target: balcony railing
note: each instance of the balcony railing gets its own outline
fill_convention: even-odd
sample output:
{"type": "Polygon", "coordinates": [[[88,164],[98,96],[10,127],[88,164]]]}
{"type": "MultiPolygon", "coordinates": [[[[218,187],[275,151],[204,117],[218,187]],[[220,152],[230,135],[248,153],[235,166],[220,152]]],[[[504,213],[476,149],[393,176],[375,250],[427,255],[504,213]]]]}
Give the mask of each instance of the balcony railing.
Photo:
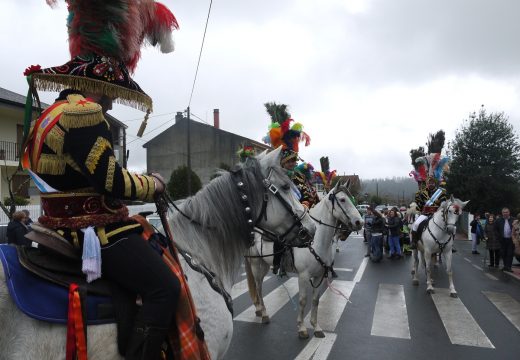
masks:
{"type": "Polygon", "coordinates": [[[11,161],[17,161],[19,160],[20,152],[20,144],[12,142],[6,141],[0,141],[0,162],[3,162],[4,160],[11,161]]]}

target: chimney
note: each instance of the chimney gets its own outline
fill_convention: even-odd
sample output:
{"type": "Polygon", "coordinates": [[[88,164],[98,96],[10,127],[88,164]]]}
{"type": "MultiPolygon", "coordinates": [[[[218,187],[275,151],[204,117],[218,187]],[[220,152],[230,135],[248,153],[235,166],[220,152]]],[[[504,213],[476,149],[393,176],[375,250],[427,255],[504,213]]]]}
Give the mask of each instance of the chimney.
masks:
{"type": "Polygon", "coordinates": [[[219,109],[214,109],[213,113],[214,121],[214,127],[218,129],[220,129],[220,124],[219,109]]]}
{"type": "Polygon", "coordinates": [[[177,112],[175,116],[175,124],[176,124],[181,120],[183,119],[183,113],[181,112],[177,112]]]}

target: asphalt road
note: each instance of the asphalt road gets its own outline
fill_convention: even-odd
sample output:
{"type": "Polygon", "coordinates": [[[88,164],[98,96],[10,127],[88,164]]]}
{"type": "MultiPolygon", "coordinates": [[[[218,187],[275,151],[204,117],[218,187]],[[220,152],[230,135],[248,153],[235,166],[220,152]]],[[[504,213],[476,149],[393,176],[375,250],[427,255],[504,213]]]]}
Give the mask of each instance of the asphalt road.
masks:
{"type": "MultiPolygon", "coordinates": [[[[443,266],[433,268],[436,292],[433,296],[426,293],[424,272],[420,271],[421,284],[417,287],[412,285],[410,272],[412,260],[410,256],[400,260],[389,260],[385,258],[381,263],[372,263],[363,257],[365,249],[361,235],[352,234],[341,246],[335,262],[339,277],[332,284],[349,294],[350,303],[328,291],[321,296],[319,322],[326,332],[326,338],[313,338],[312,329],[307,321],[310,337],[307,341],[298,338],[296,324],[297,291],[294,278],[283,278],[271,277],[264,282],[264,297],[271,322],[267,324],[256,323],[245,281],[236,285],[234,291],[234,336],[225,360],[316,359],[342,360],[347,359],[486,359],[520,359],[520,276],[515,277],[495,269],[489,270],[484,263],[484,249],[481,255],[472,255],[469,242],[457,240],[453,262],[454,282],[459,295],[458,299],[451,299],[447,292],[449,282],[443,266]]],[[[520,275],[520,268],[515,259],[515,271],[520,275]]]]}

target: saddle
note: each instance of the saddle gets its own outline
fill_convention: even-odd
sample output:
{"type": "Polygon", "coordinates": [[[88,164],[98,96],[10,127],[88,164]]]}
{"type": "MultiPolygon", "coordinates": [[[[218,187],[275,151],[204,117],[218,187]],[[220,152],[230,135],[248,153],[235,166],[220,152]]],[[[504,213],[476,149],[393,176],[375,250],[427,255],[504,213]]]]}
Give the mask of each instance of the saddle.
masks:
{"type": "Polygon", "coordinates": [[[418,226],[416,231],[418,240],[421,239],[422,234],[425,230],[427,227],[429,221],[433,214],[429,214],[428,217],[423,220],[418,226]]]}

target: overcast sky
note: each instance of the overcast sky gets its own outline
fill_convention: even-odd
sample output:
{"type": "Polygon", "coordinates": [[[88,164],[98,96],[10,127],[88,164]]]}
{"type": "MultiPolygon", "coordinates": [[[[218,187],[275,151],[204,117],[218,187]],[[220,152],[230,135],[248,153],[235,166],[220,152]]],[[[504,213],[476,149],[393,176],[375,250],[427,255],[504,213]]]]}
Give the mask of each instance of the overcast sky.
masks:
{"type": "MultiPolygon", "coordinates": [[[[520,0],[264,0],[258,1],[214,0],[197,82],[191,106],[194,114],[212,124],[213,108],[220,108],[222,129],[260,141],[266,133],[269,120],[262,104],[267,100],[289,104],[293,118],[302,123],[312,139],[310,146],[299,151],[302,158],[319,168],[319,156],[328,155],[333,169],[341,173],[358,174],[363,178],[406,176],[411,169],[408,151],[425,143],[429,133],[444,129],[449,141],[471,111],[478,111],[482,103],[489,112],[504,111],[518,131],[520,127],[520,21],[520,0]]],[[[127,142],[130,150],[130,167],[135,170],[145,169],[145,151],[141,145],[168,127],[152,130],[166,123],[173,124],[174,113],[187,108],[209,3],[202,0],[178,1],[162,0],[176,15],[181,28],[175,33],[176,52],[162,55],[156,48],[144,50],[134,78],[154,101],[154,112],[142,141],[134,138],[144,113],[118,104],[110,113],[129,125],[127,142]]],[[[35,63],[45,67],[61,65],[69,59],[65,22],[67,14],[65,2],[60,2],[58,8],[52,9],[42,0],[1,0],[0,26],[2,35],[1,77],[0,86],[25,95],[28,87],[22,74],[25,67],[35,63]]],[[[42,101],[52,102],[56,94],[41,93],[42,101]]]]}

